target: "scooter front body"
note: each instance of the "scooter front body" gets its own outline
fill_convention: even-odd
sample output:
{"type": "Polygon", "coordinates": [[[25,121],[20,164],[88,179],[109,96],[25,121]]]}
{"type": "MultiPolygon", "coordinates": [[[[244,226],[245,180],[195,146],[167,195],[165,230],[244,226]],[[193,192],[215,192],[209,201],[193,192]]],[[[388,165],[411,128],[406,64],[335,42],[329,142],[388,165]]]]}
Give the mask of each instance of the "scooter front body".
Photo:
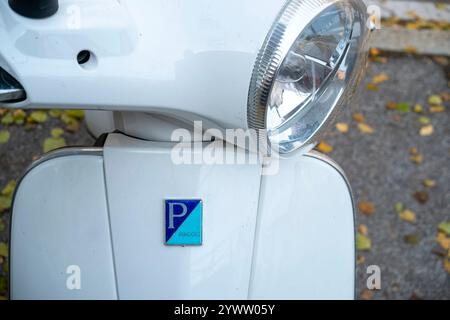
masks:
{"type": "Polygon", "coordinates": [[[10,108],[91,109],[89,126],[95,134],[110,133],[96,147],[66,148],[51,152],[31,166],[17,187],[12,209],[10,247],[10,291],[12,299],[350,299],[354,297],[355,263],[354,210],[350,187],[341,169],[329,158],[311,150],[337,110],[354,90],[365,62],[364,49],[367,39],[365,6],[358,0],[242,0],[221,1],[105,0],[98,1],[54,0],[52,9],[45,18],[31,18],[5,0],[0,3],[0,105],[10,108]],[[222,135],[229,129],[257,131],[255,138],[264,145],[264,158],[280,151],[274,172],[268,172],[265,161],[209,163],[203,157],[204,153],[227,154],[231,149],[233,159],[245,159],[260,153],[222,135]],[[177,144],[172,137],[178,129],[195,134],[191,142],[198,147],[183,152],[193,163],[173,160],[177,144]],[[199,121],[204,137],[196,138],[195,133],[199,121]]]}
{"type": "Polygon", "coordinates": [[[354,234],[352,196],[342,172],[332,161],[315,152],[298,158],[281,160],[278,175],[261,176],[261,165],[174,165],[170,158],[173,146],[167,143],[141,141],[119,134],[110,134],[103,148],[76,148],[62,149],[46,156],[30,169],[18,186],[13,207],[11,237],[11,298],[16,299],[281,299],[310,299],[319,298],[352,299],[354,292],[354,234]],[[203,203],[202,243],[194,246],[170,246],[165,243],[165,216],[164,203],[165,199],[201,199],[203,203]],[[74,265],[80,273],[81,288],[71,290],[67,283],[74,265]]]}

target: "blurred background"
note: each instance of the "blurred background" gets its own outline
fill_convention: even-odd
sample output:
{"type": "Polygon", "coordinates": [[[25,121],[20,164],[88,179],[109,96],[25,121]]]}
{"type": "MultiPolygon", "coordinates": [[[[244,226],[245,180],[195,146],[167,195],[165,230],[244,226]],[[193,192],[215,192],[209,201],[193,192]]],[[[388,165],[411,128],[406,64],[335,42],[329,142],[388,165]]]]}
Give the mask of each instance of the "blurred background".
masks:
{"type": "MultiPolygon", "coordinates": [[[[450,1],[441,2],[396,0],[376,1],[365,1],[374,14],[379,9],[381,29],[374,31],[371,41],[370,59],[366,75],[360,84],[351,103],[345,107],[317,149],[335,159],[345,170],[352,186],[356,202],[357,250],[357,298],[362,299],[450,299],[450,40],[450,1]],[[377,264],[381,269],[381,290],[366,290],[366,267],[377,264]]],[[[94,141],[83,122],[84,112],[79,110],[65,111],[45,110],[29,111],[0,109],[0,300],[8,297],[8,238],[11,201],[16,182],[29,164],[45,152],[67,145],[92,145],[94,141]]]]}

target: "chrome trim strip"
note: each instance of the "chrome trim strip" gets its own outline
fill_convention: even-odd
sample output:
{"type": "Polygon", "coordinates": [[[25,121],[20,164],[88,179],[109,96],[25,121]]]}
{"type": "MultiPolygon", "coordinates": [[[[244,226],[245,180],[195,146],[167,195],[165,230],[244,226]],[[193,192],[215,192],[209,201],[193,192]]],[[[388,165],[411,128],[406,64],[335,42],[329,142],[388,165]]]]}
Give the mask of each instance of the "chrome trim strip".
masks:
{"type": "Polygon", "coordinates": [[[53,159],[63,157],[75,155],[88,155],[103,156],[103,148],[99,147],[65,147],[63,148],[57,149],[43,155],[39,158],[31,163],[26,169],[24,173],[20,179],[19,179],[17,184],[16,189],[19,184],[26,175],[29,172],[36,167],[45,162],[53,159]]]}
{"type": "Polygon", "coordinates": [[[24,99],[26,96],[25,91],[22,89],[17,89],[14,88],[10,89],[0,89],[0,102],[5,102],[19,100],[24,99]]]}
{"type": "Polygon", "coordinates": [[[21,183],[28,173],[35,168],[43,163],[54,159],[68,156],[79,155],[99,156],[103,156],[103,148],[99,147],[66,147],[57,149],[43,155],[39,158],[31,163],[25,170],[21,177],[17,181],[16,187],[13,194],[9,220],[9,230],[8,253],[8,299],[11,300],[11,244],[12,224],[12,220],[16,195],[21,183]]]}
{"type": "Polygon", "coordinates": [[[327,163],[337,170],[344,179],[350,190],[351,190],[351,186],[350,185],[349,180],[344,171],[337,162],[328,156],[317,151],[313,150],[312,150],[307,153],[303,155],[305,156],[317,159],[327,163]]]}
{"type": "Polygon", "coordinates": [[[21,101],[26,99],[26,93],[23,87],[16,79],[0,66],[0,103],[15,102],[21,101]]]}
{"type": "Polygon", "coordinates": [[[357,257],[356,240],[357,234],[356,229],[357,231],[356,224],[356,203],[354,198],[354,194],[350,184],[349,180],[344,171],[336,161],[326,155],[314,150],[312,150],[307,153],[304,156],[320,160],[333,167],[343,178],[349,190],[352,204],[353,212],[354,236],[354,299],[356,300],[357,296],[356,281],[357,257]]]}

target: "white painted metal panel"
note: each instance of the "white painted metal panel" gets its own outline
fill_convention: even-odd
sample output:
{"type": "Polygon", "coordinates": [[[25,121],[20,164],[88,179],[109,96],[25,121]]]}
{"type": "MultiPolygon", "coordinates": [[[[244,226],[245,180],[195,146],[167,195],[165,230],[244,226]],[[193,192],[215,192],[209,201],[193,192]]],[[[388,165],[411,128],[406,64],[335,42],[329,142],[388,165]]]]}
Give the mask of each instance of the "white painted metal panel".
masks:
{"type": "Polygon", "coordinates": [[[200,115],[224,127],[247,127],[246,117],[248,90],[253,67],[259,50],[285,0],[235,0],[221,1],[199,0],[195,1],[179,0],[98,0],[94,1],[60,0],[60,9],[55,15],[44,20],[27,19],[14,13],[9,7],[7,1],[0,1],[0,65],[18,79],[27,92],[27,101],[13,105],[18,107],[37,108],[71,108],[174,112],[180,117],[182,111],[198,120],[200,115]],[[76,57],[81,50],[91,50],[96,59],[85,68],[79,66],[76,57]]]}
{"type": "Polygon", "coordinates": [[[176,165],[171,161],[170,154],[173,144],[141,141],[118,134],[113,134],[108,137],[104,150],[105,167],[119,294],[120,299],[246,299],[248,294],[255,225],[260,182],[260,165],[176,165]],[[203,199],[203,244],[199,246],[176,247],[164,245],[164,199],[203,199]]]}
{"type": "Polygon", "coordinates": [[[103,170],[103,161],[101,156],[77,155],[65,156],[52,159],[51,153],[48,160],[41,163],[28,172],[17,188],[12,215],[10,270],[11,274],[11,299],[117,299],[112,251],[110,237],[103,170]],[[81,273],[81,290],[69,290],[65,284],[69,276],[66,272],[70,265],[79,266],[81,273]]]}
{"type": "Polygon", "coordinates": [[[260,165],[176,165],[169,159],[173,144],[143,141],[112,133],[105,144],[104,159],[99,156],[73,156],[50,159],[39,164],[28,173],[18,187],[13,208],[11,244],[11,291],[13,299],[85,299],[90,298],[113,299],[302,299],[352,299],[354,292],[354,238],[353,205],[350,190],[342,172],[332,161],[314,152],[298,158],[281,159],[279,174],[261,177],[260,165]],[[164,199],[203,199],[203,244],[199,246],[174,247],[164,245],[164,199]],[[69,265],[79,265],[82,272],[82,290],[68,290],[66,269],[69,265]],[[111,234],[108,223],[107,198],[110,212],[111,234]]]}
{"type": "Polygon", "coordinates": [[[280,164],[280,171],[278,175],[264,177],[262,185],[255,251],[254,255],[252,283],[249,298],[254,299],[354,299],[355,261],[353,203],[350,189],[340,169],[330,159],[315,153],[296,158],[283,159],[280,164]]]}

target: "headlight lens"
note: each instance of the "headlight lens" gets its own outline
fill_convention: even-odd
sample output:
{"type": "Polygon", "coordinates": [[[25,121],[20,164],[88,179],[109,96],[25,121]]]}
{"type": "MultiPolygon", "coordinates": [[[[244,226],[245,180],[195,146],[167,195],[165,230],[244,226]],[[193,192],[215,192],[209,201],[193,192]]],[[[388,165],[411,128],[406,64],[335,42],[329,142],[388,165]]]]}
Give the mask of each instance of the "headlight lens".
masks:
{"type": "Polygon", "coordinates": [[[359,1],[353,0],[334,1],[330,0],[290,0],[279,15],[260,52],[254,70],[250,87],[248,106],[248,123],[251,128],[265,129],[271,145],[276,145],[280,153],[289,153],[304,146],[313,144],[318,138],[319,131],[330,119],[333,112],[355,85],[358,76],[364,68],[361,64],[365,63],[366,19],[364,7],[359,1]]]}

